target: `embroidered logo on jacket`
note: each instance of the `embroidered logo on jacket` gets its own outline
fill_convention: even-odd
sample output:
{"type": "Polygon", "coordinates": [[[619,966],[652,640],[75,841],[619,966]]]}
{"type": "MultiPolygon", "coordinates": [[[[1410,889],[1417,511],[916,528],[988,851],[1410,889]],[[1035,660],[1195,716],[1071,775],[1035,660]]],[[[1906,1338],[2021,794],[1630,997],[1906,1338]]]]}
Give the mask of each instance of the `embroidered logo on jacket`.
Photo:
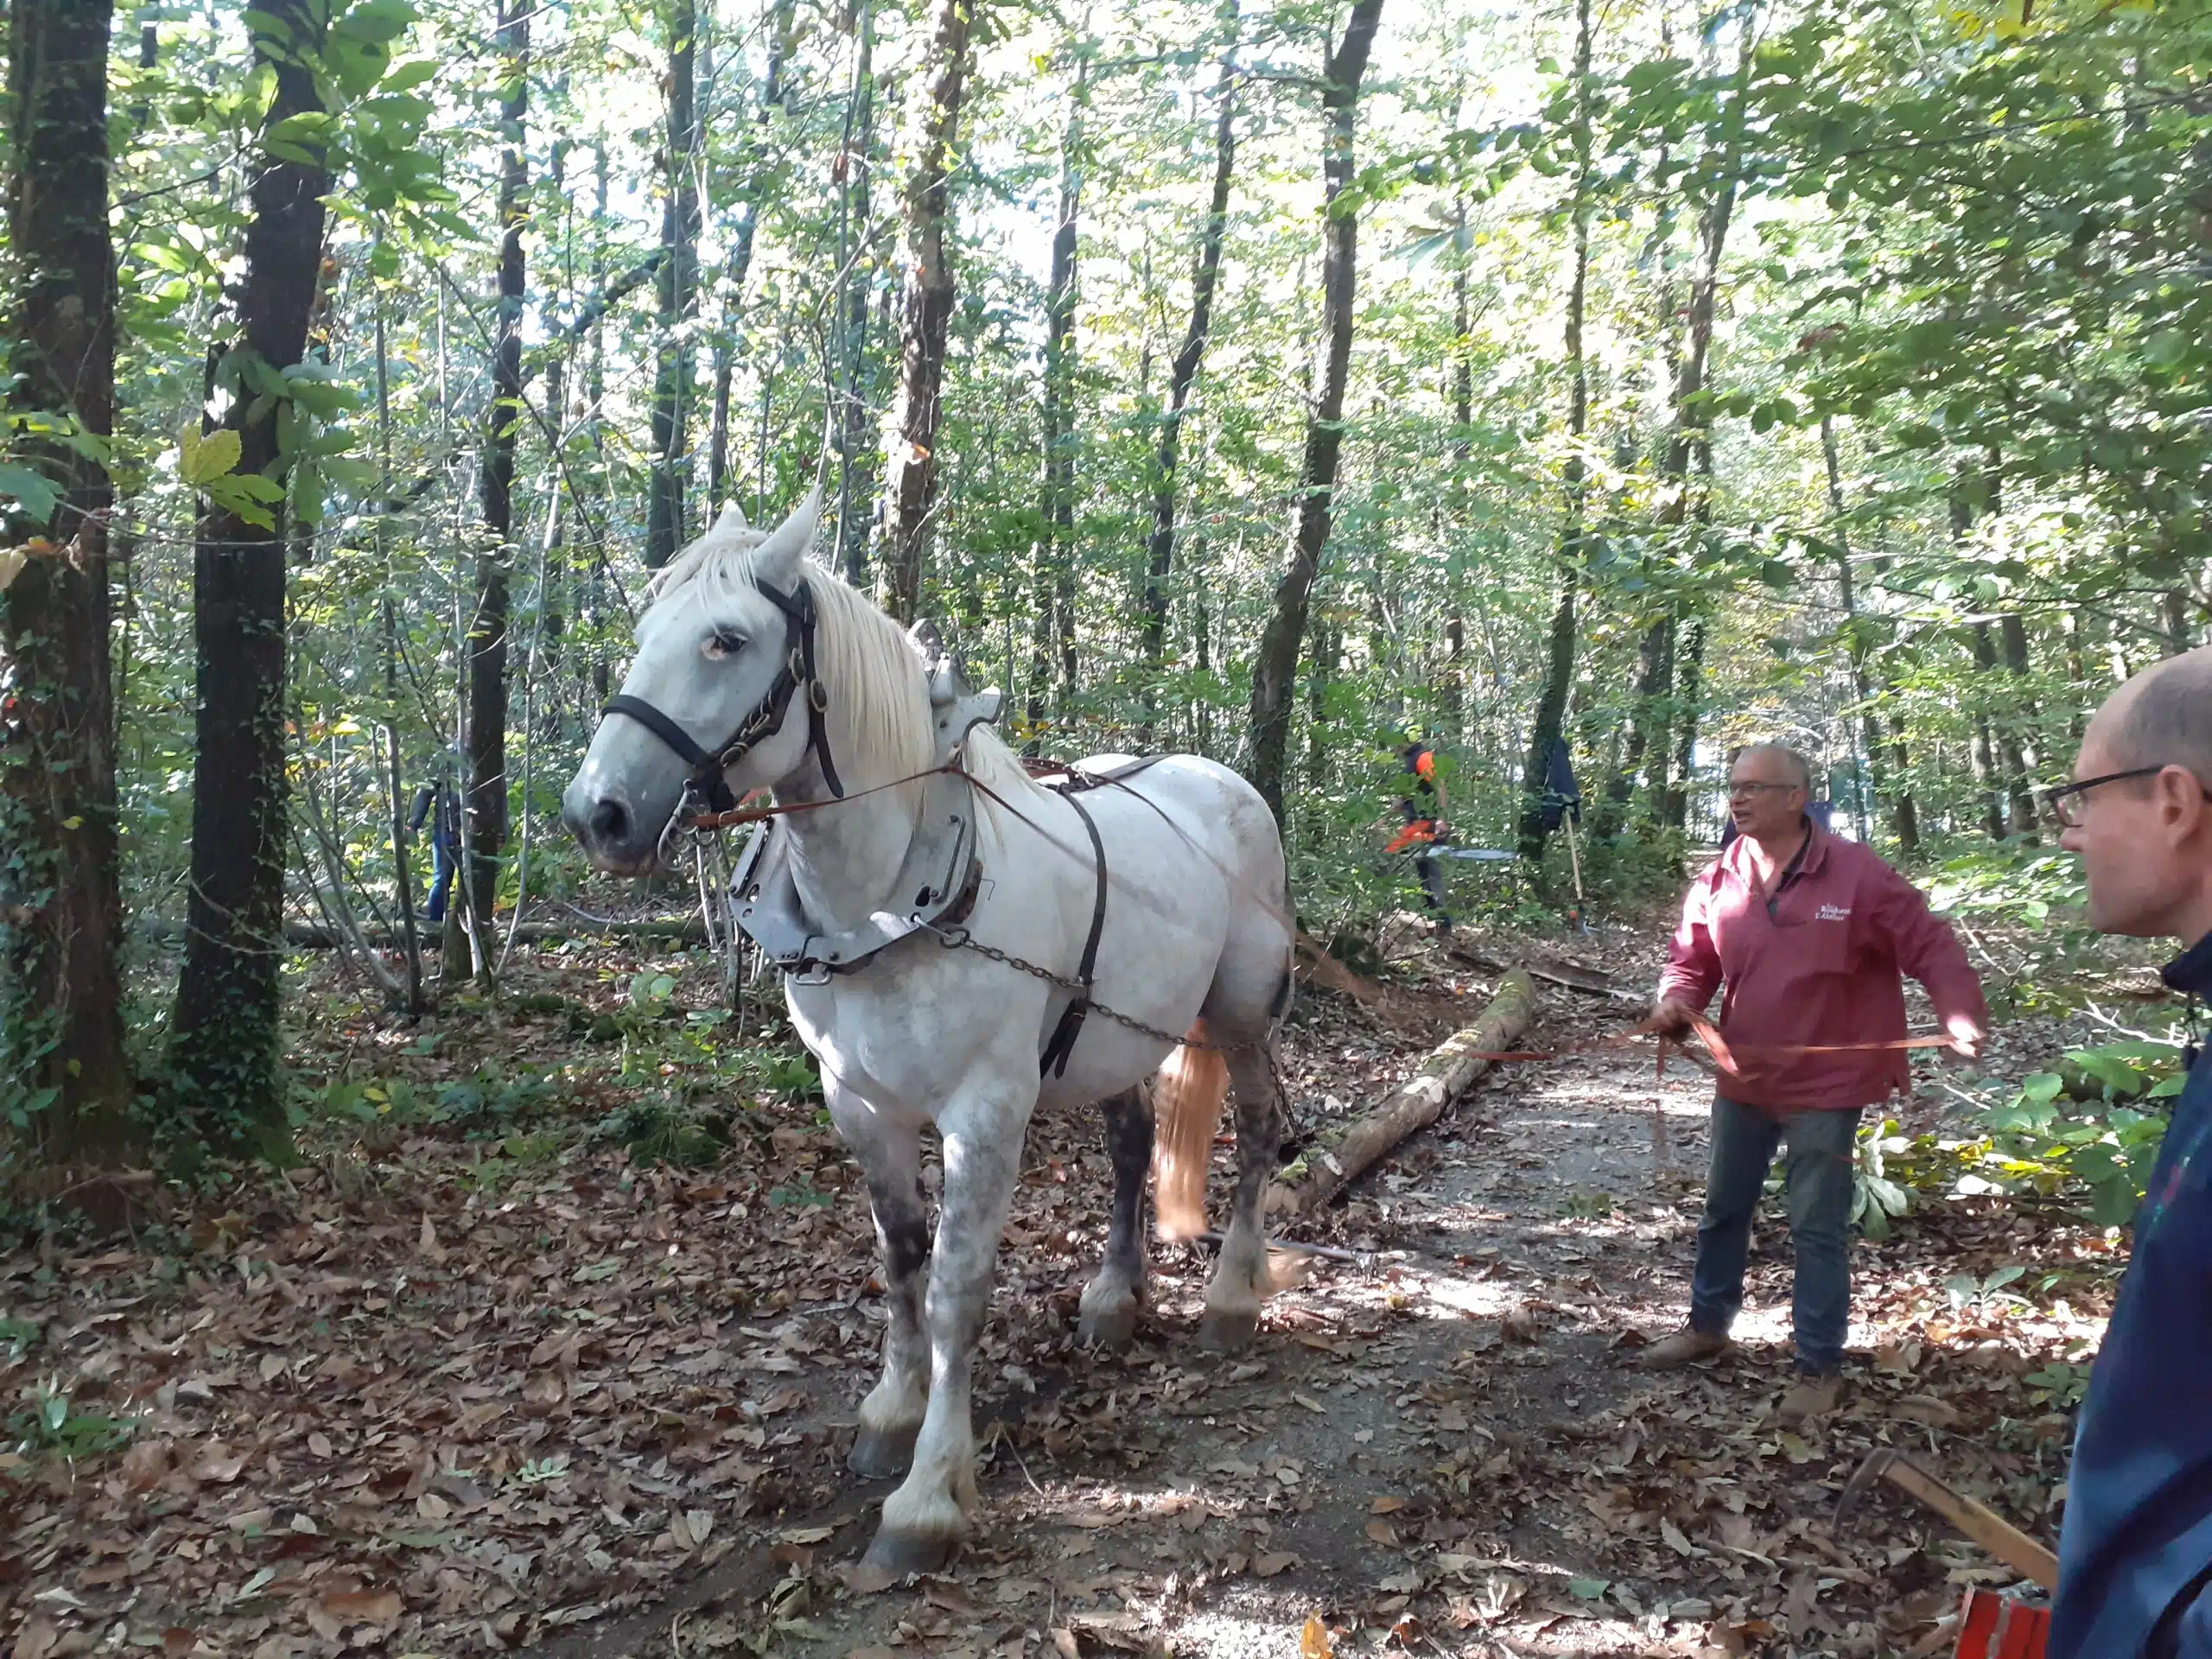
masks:
{"type": "Polygon", "coordinates": [[[1824,903],[1820,907],[1816,917],[1817,920],[1842,920],[1850,918],[1853,910],[1848,906],[1841,906],[1824,903]]]}

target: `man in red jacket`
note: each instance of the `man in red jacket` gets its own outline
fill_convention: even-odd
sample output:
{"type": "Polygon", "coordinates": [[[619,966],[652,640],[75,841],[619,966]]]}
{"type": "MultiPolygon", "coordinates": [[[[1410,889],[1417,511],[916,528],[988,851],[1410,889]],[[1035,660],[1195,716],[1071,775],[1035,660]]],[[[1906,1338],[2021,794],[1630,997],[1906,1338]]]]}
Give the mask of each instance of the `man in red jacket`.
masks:
{"type": "Polygon", "coordinates": [[[1734,1051],[1737,1071],[1724,1079],[1713,1109],[1709,1171],[1687,1326],[1647,1350],[1648,1364],[1688,1364],[1722,1351],[1740,1301],[1752,1219],[1774,1153],[1782,1146],[1796,1266],[1793,1315],[1797,1382],[1783,1400],[1781,1415],[1797,1421],[1833,1408],[1849,1315],[1848,1236],[1855,1136],[1862,1109],[1910,1085],[1906,1052],[1877,1047],[1836,1052],[1806,1052],[1829,1046],[1892,1043],[1906,1033],[1902,973],[1923,983],[1956,1052],[1976,1053],[1988,1015],[1978,980],[1949,927],[1932,916],[1922,894],[1865,846],[1835,837],[1807,817],[1810,770],[1801,753],[1776,742],[1744,749],[1732,767],[1729,810],[1740,835],[1690,888],[1651,1015],[1657,1028],[1679,1031],[1725,982],[1719,1029],[1734,1051]]]}

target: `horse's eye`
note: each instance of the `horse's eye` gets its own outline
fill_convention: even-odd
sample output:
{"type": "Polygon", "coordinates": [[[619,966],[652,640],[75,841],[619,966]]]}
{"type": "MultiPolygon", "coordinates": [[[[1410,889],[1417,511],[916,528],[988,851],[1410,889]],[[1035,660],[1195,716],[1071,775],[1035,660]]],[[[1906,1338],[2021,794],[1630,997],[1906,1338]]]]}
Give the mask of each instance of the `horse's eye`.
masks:
{"type": "Polygon", "coordinates": [[[734,655],[741,651],[747,643],[745,636],[732,628],[721,627],[715,630],[702,644],[702,653],[710,659],[719,660],[734,655]]]}

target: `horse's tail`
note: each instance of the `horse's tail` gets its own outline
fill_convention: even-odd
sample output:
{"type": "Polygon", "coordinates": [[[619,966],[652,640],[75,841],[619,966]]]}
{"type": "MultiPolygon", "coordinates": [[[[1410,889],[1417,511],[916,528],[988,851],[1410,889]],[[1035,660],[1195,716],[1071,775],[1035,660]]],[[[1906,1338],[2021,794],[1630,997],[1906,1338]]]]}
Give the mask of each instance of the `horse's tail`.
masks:
{"type": "Polygon", "coordinates": [[[1193,1238],[1205,1231],[1205,1192],[1212,1147],[1229,1086],[1229,1068],[1221,1051],[1205,1045],[1205,1021],[1195,1021],[1183,1042],[1161,1065],[1154,1084],[1155,1125],[1154,1166],[1155,1212],[1160,1236],[1169,1240],[1193,1238]]]}

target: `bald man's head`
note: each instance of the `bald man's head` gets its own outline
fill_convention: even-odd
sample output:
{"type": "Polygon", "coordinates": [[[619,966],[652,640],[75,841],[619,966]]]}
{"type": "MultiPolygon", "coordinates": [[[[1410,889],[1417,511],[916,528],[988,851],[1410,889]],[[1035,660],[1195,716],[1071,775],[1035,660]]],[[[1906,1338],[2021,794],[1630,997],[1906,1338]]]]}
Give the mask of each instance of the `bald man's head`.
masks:
{"type": "Polygon", "coordinates": [[[2212,783],[2212,646],[2168,658],[2129,680],[2100,712],[2096,722],[2114,769],[2177,765],[2195,773],[2201,782],[2212,783]]]}
{"type": "Polygon", "coordinates": [[[2170,658],[2133,678],[2113,696],[2089,724],[2075,763],[2075,778],[2093,786],[2071,797],[2061,844],[2081,856],[2088,892],[2089,924],[2101,931],[2142,937],[2202,938],[2212,931],[2212,648],[2170,658]]]}

